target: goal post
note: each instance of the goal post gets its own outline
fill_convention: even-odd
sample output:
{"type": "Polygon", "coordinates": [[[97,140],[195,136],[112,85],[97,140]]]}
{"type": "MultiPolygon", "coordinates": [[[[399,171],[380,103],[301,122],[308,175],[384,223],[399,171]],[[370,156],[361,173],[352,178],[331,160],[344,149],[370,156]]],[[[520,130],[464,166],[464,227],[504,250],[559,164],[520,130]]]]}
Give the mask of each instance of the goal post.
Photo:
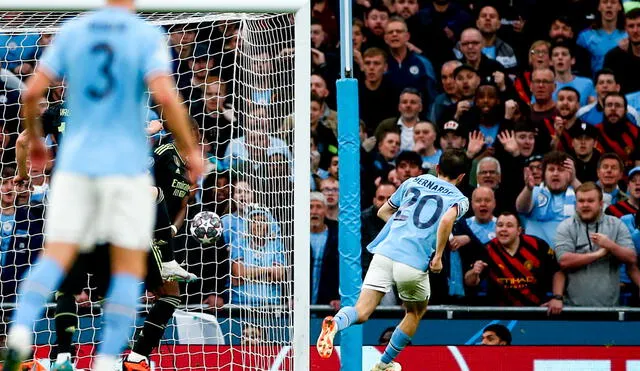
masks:
{"type": "MultiPolygon", "coordinates": [[[[242,50],[233,51],[233,81],[229,81],[227,100],[229,111],[236,115],[232,119],[232,133],[251,132],[261,128],[241,127],[244,116],[249,120],[256,119],[244,109],[253,104],[253,97],[263,98],[266,90],[269,95],[284,91],[285,102],[270,108],[266,122],[278,122],[278,126],[269,130],[268,134],[286,143],[293,158],[277,157],[290,169],[291,181],[286,176],[260,167],[273,158],[264,153],[245,162],[245,168],[235,168],[231,159],[230,177],[240,179],[261,177],[260,184],[269,183],[265,188],[255,189],[254,201],[277,211],[290,226],[279,226],[284,248],[287,281],[283,285],[282,294],[288,304],[277,310],[286,312],[282,332],[288,333],[273,343],[282,349],[272,364],[261,361],[260,369],[282,369],[300,371],[309,370],[310,328],[309,302],[310,258],[309,238],[310,142],[309,110],[310,104],[310,0],[135,0],[136,10],[144,14],[145,18],[155,24],[166,26],[235,19],[254,25],[238,33],[242,50]],[[293,47],[291,68],[269,81],[279,86],[264,86],[260,79],[261,71],[249,71],[261,50],[268,49],[271,68],[277,69],[287,64],[275,59],[274,55],[286,44],[268,38],[274,35],[290,35],[293,47]],[[291,203],[278,204],[281,194],[292,194],[291,203]],[[280,27],[284,30],[262,34],[262,27],[280,27]],[[266,48],[260,48],[260,43],[268,44],[266,48]],[[282,126],[280,122],[289,122],[289,126],[282,126]],[[284,24],[287,18],[292,24],[284,24]]],[[[80,12],[104,6],[105,0],[20,0],[0,2],[0,34],[54,33],[62,21],[70,19],[80,12]],[[3,22],[2,15],[14,13],[10,22],[3,22]]],[[[233,201],[231,196],[228,200],[213,199],[213,203],[226,203],[231,209],[233,201]]],[[[199,197],[210,190],[200,184],[199,197]]],[[[242,365],[243,359],[239,358],[230,369],[242,365]]],[[[227,306],[233,309],[245,313],[241,306],[227,306]]],[[[266,318],[266,327],[272,326],[272,318],[266,318]]],[[[224,138],[225,144],[233,143],[232,138],[224,138]]],[[[251,237],[251,231],[245,231],[243,236],[251,237]]],[[[258,318],[272,316],[259,313],[258,318]]],[[[2,302],[3,307],[10,307],[10,303],[2,302]]],[[[179,57],[177,63],[188,62],[179,57]]],[[[212,50],[211,59],[218,52],[212,50]]],[[[235,294],[233,286],[228,292],[235,294]]],[[[231,185],[231,193],[237,190],[231,185]]],[[[233,280],[233,275],[228,276],[229,281],[233,280]]],[[[215,167],[209,174],[216,173],[215,167]]],[[[199,275],[203,272],[193,271],[199,275]]]]}

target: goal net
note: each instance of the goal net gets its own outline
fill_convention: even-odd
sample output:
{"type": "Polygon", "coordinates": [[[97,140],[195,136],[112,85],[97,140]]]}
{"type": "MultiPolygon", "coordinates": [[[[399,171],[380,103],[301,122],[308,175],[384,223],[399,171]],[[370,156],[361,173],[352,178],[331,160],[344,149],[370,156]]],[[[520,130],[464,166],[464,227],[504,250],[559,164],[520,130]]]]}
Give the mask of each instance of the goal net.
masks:
{"type": "MultiPolygon", "coordinates": [[[[141,13],[144,18],[164,29],[171,54],[176,87],[198,128],[201,149],[207,165],[206,177],[191,187],[185,222],[175,239],[176,260],[201,279],[195,282],[181,285],[182,305],[167,328],[160,346],[151,357],[156,369],[227,370],[293,370],[293,349],[294,158],[295,66],[294,62],[295,16],[287,13],[202,13],[141,13]],[[190,222],[199,211],[213,211],[222,217],[225,232],[217,243],[204,246],[189,235],[190,222]]],[[[10,320],[16,299],[16,291],[30,267],[36,263],[46,237],[42,231],[49,174],[32,168],[30,185],[11,184],[16,164],[16,142],[21,129],[20,94],[46,48],[63,22],[77,16],[75,12],[52,12],[8,11],[0,14],[0,100],[2,181],[1,278],[2,339],[11,325],[10,320]]],[[[77,363],[80,368],[88,368],[93,348],[100,340],[101,318],[99,303],[79,305],[79,325],[73,342],[78,346],[77,363]]],[[[64,82],[50,88],[40,107],[53,131],[64,131],[65,117],[74,114],[64,108],[64,82]]],[[[46,359],[56,352],[50,346],[55,343],[53,295],[47,316],[35,326],[37,358],[46,359]]],[[[163,113],[149,100],[147,123],[151,142],[155,147],[171,142],[171,136],[161,128],[163,113]]],[[[152,302],[147,298],[141,298],[138,326],[142,324],[152,302]]],[[[56,135],[48,135],[47,142],[55,154],[56,135]]],[[[91,292],[91,283],[88,279],[87,292],[91,292]]]]}

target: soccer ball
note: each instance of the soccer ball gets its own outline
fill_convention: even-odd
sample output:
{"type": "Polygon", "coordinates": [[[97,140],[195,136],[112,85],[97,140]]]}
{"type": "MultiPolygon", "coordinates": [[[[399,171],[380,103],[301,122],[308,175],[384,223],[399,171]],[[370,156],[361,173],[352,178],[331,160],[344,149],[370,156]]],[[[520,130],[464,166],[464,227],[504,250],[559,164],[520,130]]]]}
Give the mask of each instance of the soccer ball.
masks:
{"type": "Polygon", "coordinates": [[[223,228],[220,217],[216,213],[209,211],[202,211],[195,215],[190,224],[190,233],[193,238],[200,243],[205,245],[212,244],[222,236],[223,228]]]}

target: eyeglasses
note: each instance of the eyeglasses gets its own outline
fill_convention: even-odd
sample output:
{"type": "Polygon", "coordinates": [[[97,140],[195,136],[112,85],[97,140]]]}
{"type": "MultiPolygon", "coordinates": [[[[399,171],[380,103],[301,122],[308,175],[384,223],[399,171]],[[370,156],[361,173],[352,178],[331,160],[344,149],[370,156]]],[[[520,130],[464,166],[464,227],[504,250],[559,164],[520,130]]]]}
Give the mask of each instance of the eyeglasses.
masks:
{"type": "Polygon", "coordinates": [[[530,53],[531,55],[540,56],[548,55],[549,53],[548,51],[540,50],[531,50],[530,53]]]}
{"type": "Polygon", "coordinates": [[[322,193],[337,193],[339,190],[339,188],[324,188],[320,191],[322,191],[322,193]]]}

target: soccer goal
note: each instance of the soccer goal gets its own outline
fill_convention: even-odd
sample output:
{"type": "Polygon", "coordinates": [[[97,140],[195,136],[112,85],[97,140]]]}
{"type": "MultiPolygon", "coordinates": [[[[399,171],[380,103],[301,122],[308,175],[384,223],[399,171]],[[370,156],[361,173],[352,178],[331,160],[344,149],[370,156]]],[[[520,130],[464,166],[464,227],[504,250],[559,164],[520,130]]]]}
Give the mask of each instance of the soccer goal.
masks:
{"type": "MultiPolygon", "coordinates": [[[[156,354],[151,356],[157,370],[309,370],[309,163],[310,9],[308,0],[138,0],[135,5],[143,18],[164,29],[171,54],[176,87],[199,130],[202,153],[207,161],[207,176],[192,191],[185,224],[176,237],[176,257],[187,264],[185,268],[203,278],[183,287],[183,305],[174,317],[156,354]],[[201,210],[214,211],[222,217],[226,244],[200,245],[189,234],[189,221],[201,210]],[[243,278],[233,267],[235,258],[258,267],[283,266],[282,274],[264,273],[243,278]],[[211,310],[210,306],[223,305],[219,310],[211,310]]],[[[19,95],[43,52],[63,23],[85,12],[103,5],[104,0],[20,0],[0,3],[0,55],[0,120],[3,124],[2,169],[14,166],[13,149],[21,127],[19,95]]],[[[24,241],[2,249],[1,302],[3,317],[2,336],[11,324],[7,322],[15,306],[15,290],[40,251],[43,234],[33,235],[32,226],[43,220],[31,211],[24,224],[2,218],[3,240],[24,241]]],[[[87,365],[90,351],[99,342],[100,310],[97,304],[93,310],[82,309],[77,337],[79,366],[87,365]]],[[[37,358],[46,358],[54,338],[53,323],[50,315],[35,326],[37,358]]],[[[34,175],[28,209],[37,210],[48,179],[34,175]]],[[[52,87],[41,109],[64,102],[64,81],[52,87]]],[[[162,114],[150,99],[147,123],[162,124],[162,114]]],[[[158,125],[150,139],[158,146],[171,139],[158,125]]],[[[74,112],[58,111],[56,129],[64,130],[64,116],[74,112]]],[[[148,306],[141,301],[140,317],[145,317],[148,306]]],[[[102,63],[97,59],[87,55],[87,63],[102,63]]]]}

